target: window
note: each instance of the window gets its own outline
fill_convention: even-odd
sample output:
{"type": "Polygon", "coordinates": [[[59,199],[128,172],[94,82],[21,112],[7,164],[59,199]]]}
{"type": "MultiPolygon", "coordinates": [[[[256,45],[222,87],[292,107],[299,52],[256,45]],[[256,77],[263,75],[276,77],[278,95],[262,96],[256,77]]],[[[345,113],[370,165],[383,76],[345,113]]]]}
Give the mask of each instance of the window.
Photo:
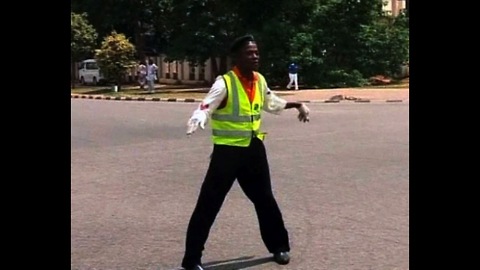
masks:
{"type": "Polygon", "coordinates": [[[170,72],[171,74],[170,69],[170,62],[167,62],[166,74],[165,75],[167,79],[170,79],[170,72]]]}
{"type": "Polygon", "coordinates": [[[203,64],[200,65],[199,76],[199,80],[205,80],[205,65],[203,64]]]}
{"type": "Polygon", "coordinates": [[[90,62],[86,63],[86,69],[89,70],[94,70],[98,69],[97,63],[93,62],[90,62]]]}
{"type": "Polygon", "coordinates": [[[189,76],[189,80],[195,80],[195,67],[193,64],[190,68],[189,76]]]}
{"type": "Polygon", "coordinates": [[[179,63],[176,61],[174,61],[175,68],[173,72],[173,79],[177,80],[178,79],[178,75],[179,63]]]}

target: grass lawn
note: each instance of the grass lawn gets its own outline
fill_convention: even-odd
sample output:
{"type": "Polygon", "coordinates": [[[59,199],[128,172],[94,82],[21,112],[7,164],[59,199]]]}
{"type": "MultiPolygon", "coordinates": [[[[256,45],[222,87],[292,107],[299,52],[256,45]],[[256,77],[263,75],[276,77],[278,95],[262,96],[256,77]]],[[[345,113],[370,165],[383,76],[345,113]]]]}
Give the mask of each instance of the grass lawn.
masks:
{"type": "MultiPolygon", "coordinates": [[[[157,83],[154,93],[148,93],[145,89],[141,89],[137,86],[127,85],[123,85],[120,92],[114,92],[111,86],[76,86],[76,88],[71,89],[71,94],[90,95],[99,95],[115,97],[119,96],[136,98],[140,97],[147,98],[176,98],[181,99],[186,98],[203,99],[209,90],[209,87],[192,86],[184,85],[158,85],[157,83]]],[[[387,85],[382,85],[359,87],[356,89],[372,89],[395,88],[397,89],[410,87],[408,78],[405,80],[397,81],[387,85]]],[[[291,95],[291,93],[279,91],[277,95],[283,96],[287,95],[291,95]]]]}
{"type": "Polygon", "coordinates": [[[132,86],[126,85],[122,87],[120,92],[114,92],[111,86],[79,86],[71,90],[71,94],[96,95],[111,96],[113,97],[120,96],[136,98],[140,97],[159,98],[203,98],[206,94],[210,88],[199,88],[184,86],[160,85],[156,85],[155,92],[153,93],[148,93],[146,89],[141,89],[137,86],[132,86]]]}
{"type": "MultiPolygon", "coordinates": [[[[145,89],[141,89],[137,86],[122,86],[121,92],[113,92],[112,87],[104,86],[79,86],[71,90],[71,94],[88,95],[98,95],[115,97],[119,96],[136,98],[140,97],[149,98],[176,98],[181,99],[186,98],[203,99],[208,92],[210,88],[200,88],[178,87],[172,87],[169,85],[157,85],[154,93],[148,93],[145,89]]],[[[291,95],[288,93],[276,93],[279,95],[291,95]]]]}
{"type": "Polygon", "coordinates": [[[386,88],[409,88],[409,79],[407,76],[407,78],[399,80],[394,80],[390,83],[385,85],[373,85],[361,87],[357,87],[360,89],[376,89],[381,88],[379,89],[386,88]]]}

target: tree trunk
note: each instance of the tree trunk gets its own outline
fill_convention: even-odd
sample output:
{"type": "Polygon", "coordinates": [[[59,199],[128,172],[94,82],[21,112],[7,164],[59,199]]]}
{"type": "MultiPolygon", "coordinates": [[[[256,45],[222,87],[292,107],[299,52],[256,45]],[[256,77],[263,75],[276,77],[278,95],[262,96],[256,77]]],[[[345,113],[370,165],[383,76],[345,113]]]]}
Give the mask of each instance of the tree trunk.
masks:
{"type": "Polygon", "coordinates": [[[210,57],[211,66],[211,70],[212,78],[210,78],[212,83],[216,80],[215,79],[219,74],[219,69],[217,64],[216,57],[212,57],[214,56],[210,57]]]}
{"type": "Polygon", "coordinates": [[[117,91],[120,92],[121,90],[122,81],[122,77],[121,76],[117,78],[116,83],[117,87],[117,91]]]}
{"type": "Polygon", "coordinates": [[[141,23],[140,21],[136,21],[134,29],[135,41],[135,45],[137,53],[138,58],[140,61],[144,61],[146,56],[145,55],[145,38],[142,31],[141,23]]]}
{"type": "Polygon", "coordinates": [[[409,16],[409,0],[406,0],[406,8],[405,6],[406,10],[406,15],[409,16]]]}
{"type": "Polygon", "coordinates": [[[74,89],[75,87],[75,82],[76,78],[75,73],[76,75],[76,69],[77,69],[75,61],[71,60],[71,88],[74,89]]]}
{"type": "Polygon", "coordinates": [[[222,55],[220,58],[220,70],[219,68],[220,74],[225,74],[227,71],[227,57],[226,55],[222,55]]]}

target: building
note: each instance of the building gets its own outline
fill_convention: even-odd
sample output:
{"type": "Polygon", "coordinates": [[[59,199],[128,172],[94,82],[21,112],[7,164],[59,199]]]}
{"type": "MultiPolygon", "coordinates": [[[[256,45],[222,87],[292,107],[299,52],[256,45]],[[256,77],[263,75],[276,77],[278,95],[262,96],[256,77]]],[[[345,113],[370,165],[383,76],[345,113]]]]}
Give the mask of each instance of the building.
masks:
{"type": "Polygon", "coordinates": [[[391,15],[396,16],[404,9],[406,9],[406,0],[382,0],[384,3],[383,10],[387,12],[387,13],[391,15]]]}
{"type": "MultiPolygon", "coordinates": [[[[179,61],[165,62],[166,56],[162,54],[158,56],[149,56],[148,58],[153,60],[153,61],[158,67],[158,82],[164,84],[168,84],[199,85],[203,84],[208,85],[215,81],[215,75],[212,71],[212,64],[210,59],[206,61],[203,65],[192,65],[187,61],[179,61]]],[[[135,82],[137,78],[137,72],[136,68],[132,68],[125,78],[125,82],[131,83],[135,82]]],[[[79,77],[77,68],[71,73],[75,75],[75,80],[78,81],[79,77]]],[[[232,63],[230,58],[227,58],[227,68],[231,67],[232,63]]],[[[217,58],[217,67],[220,66],[220,58],[217,58]]],[[[78,62],[76,66],[78,66],[78,62]]]]}

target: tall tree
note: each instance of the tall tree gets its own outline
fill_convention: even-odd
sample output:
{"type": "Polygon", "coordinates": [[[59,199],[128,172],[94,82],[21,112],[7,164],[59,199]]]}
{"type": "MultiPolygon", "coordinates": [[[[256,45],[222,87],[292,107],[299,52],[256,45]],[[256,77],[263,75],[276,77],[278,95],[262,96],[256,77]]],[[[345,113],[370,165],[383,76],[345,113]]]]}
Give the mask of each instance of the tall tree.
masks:
{"type": "MultiPolygon", "coordinates": [[[[409,46],[403,30],[393,30],[401,26],[383,27],[379,21],[383,20],[382,1],[373,0],[267,0],[254,2],[247,0],[108,0],[101,1],[91,0],[72,0],[72,9],[88,10],[94,25],[102,36],[113,29],[132,37],[135,44],[141,44],[137,33],[143,33],[144,37],[155,37],[157,50],[167,54],[169,60],[187,60],[194,64],[204,63],[207,59],[221,58],[219,66],[216,61],[212,61],[214,75],[225,72],[227,49],[234,37],[248,33],[254,34],[261,49],[261,71],[267,74],[270,82],[284,83],[288,61],[297,61],[301,67],[300,80],[309,85],[328,86],[354,84],[372,71],[364,64],[381,54],[370,54],[365,52],[374,49],[372,44],[387,43],[393,36],[397,41],[389,46],[409,46]],[[374,29],[391,32],[376,35],[374,29]],[[134,27],[139,20],[143,27],[134,27]]],[[[387,53],[381,53],[382,57],[402,58],[401,55],[394,56],[391,49],[387,53]]],[[[404,53],[404,48],[394,52],[404,53]]],[[[375,49],[389,47],[381,45],[375,49]]],[[[383,59],[385,63],[394,61],[383,59]]],[[[138,51],[143,45],[137,45],[138,51]]]]}
{"type": "Polygon", "coordinates": [[[88,22],[86,14],[78,14],[71,12],[71,87],[75,89],[75,77],[76,63],[93,54],[95,47],[98,34],[92,25],[88,22]]]}
{"type": "Polygon", "coordinates": [[[94,0],[72,0],[71,6],[73,11],[80,12],[87,12],[91,22],[97,29],[100,37],[104,37],[110,34],[114,30],[120,33],[124,33],[127,37],[131,37],[133,43],[137,49],[137,58],[144,59],[144,54],[148,49],[147,39],[155,34],[155,23],[161,21],[162,16],[165,15],[164,8],[166,3],[170,3],[174,0],[104,0],[100,1],[94,0]]]}
{"type": "Polygon", "coordinates": [[[224,72],[226,56],[228,52],[227,47],[229,42],[236,33],[237,24],[235,22],[238,16],[227,3],[222,3],[217,0],[177,0],[172,10],[171,20],[169,22],[169,44],[166,50],[169,60],[186,60],[193,64],[201,64],[210,59],[212,60],[213,72],[215,75],[224,72]],[[217,67],[216,57],[221,57],[223,64],[217,67]]]}
{"type": "Polygon", "coordinates": [[[104,38],[100,49],[96,51],[96,58],[100,69],[107,80],[115,81],[115,82],[120,92],[123,79],[127,73],[127,71],[135,65],[135,46],[126,38],[124,34],[118,33],[116,31],[112,31],[112,33],[104,38]]]}

